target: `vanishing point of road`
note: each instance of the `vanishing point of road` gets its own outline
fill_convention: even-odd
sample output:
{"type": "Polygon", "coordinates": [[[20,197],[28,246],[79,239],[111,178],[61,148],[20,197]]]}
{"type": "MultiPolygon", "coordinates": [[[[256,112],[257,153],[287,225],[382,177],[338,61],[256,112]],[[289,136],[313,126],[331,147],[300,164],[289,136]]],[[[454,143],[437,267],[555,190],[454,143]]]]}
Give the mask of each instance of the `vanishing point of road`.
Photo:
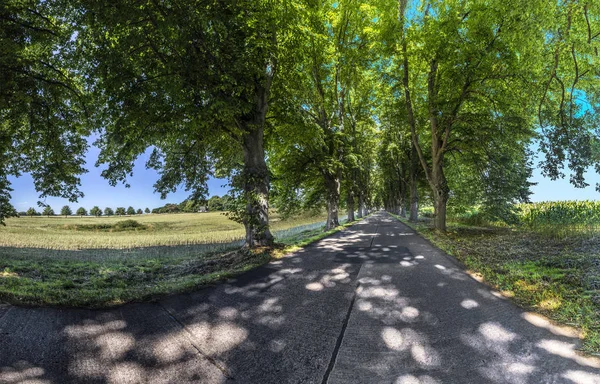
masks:
{"type": "Polygon", "coordinates": [[[0,383],[248,383],[252,384],[309,383],[347,384],[352,383],[569,383],[600,384],[600,360],[577,353],[580,340],[574,330],[553,325],[542,317],[519,308],[501,295],[468,275],[456,262],[400,222],[380,212],[335,235],[315,243],[300,251],[221,284],[188,294],[171,296],[154,303],[131,304],[108,310],[0,307],[0,383]]]}

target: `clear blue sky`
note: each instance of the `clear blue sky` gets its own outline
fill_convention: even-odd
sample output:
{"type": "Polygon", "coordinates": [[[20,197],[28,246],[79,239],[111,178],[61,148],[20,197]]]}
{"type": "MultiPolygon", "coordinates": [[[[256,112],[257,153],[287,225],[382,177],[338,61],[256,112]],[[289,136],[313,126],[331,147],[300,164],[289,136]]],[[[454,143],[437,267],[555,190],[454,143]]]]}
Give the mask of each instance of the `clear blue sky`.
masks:
{"type": "MultiPolygon", "coordinates": [[[[130,189],[121,184],[111,187],[105,179],[100,176],[102,168],[96,168],[94,165],[100,150],[91,145],[86,158],[87,162],[86,167],[89,172],[81,177],[81,189],[86,195],[76,203],[71,203],[66,199],[50,197],[43,201],[57,211],[65,204],[75,208],[81,206],[89,210],[93,206],[97,205],[103,209],[108,206],[114,208],[118,206],[128,207],[132,206],[136,209],[155,208],[168,203],[179,203],[188,197],[189,193],[182,189],[169,195],[166,200],[161,200],[159,194],[154,193],[153,185],[158,178],[157,173],[153,170],[147,170],[144,166],[149,154],[141,156],[136,162],[134,170],[134,176],[129,179],[130,189]]],[[[39,194],[34,189],[32,178],[27,174],[19,178],[10,178],[13,190],[11,202],[18,211],[23,211],[31,207],[38,209],[39,194]]],[[[220,179],[211,179],[208,184],[209,188],[209,196],[216,195],[223,196],[229,189],[225,186],[228,180],[220,179]]]]}
{"type": "MultiPolygon", "coordinates": [[[[157,178],[156,172],[152,170],[146,170],[144,166],[148,156],[139,157],[134,170],[134,176],[130,178],[131,188],[125,188],[122,184],[112,188],[100,175],[102,170],[93,166],[100,150],[91,146],[87,158],[87,168],[89,172],[82,176],[82,190],[86,196],[77,203],[70,203],[67,199],[55,198],[48,198],[44,201],[56,211],[66,204],[76,207],[82,206],[88,209],[96,205],[102,208],[109,206],[113,208],[119,206],[139,208],[153,208],[161,206],[168,202],[179,203],[188,197],[188,193],[183,190],[170,194],[166,200],[161,200],[159,195],[154,193],[153,185],[157,178]]],[[[531,180],[539,184],[532,187],[532,201],[562,200],[600,200],[600,193],[595,191],[595,184],[600,182],[600,176],[591,171],[585,176],[590,186],[582,189],[575,188],[569,184],[568,176],[563,179],[554,181],[542,177],[540,171],[536,169],[531,180]]],[[[31,207],[37,208],[38,194],[34,189],[32,179],[28,174],[18,178],[11,178],[13,190],[11,202],[19,212],[31,207]]],[[[227,192],[226,179],[211,179],[208,184],[209,188],[209,196],[216,195],[221,196],[227,192]]]]}

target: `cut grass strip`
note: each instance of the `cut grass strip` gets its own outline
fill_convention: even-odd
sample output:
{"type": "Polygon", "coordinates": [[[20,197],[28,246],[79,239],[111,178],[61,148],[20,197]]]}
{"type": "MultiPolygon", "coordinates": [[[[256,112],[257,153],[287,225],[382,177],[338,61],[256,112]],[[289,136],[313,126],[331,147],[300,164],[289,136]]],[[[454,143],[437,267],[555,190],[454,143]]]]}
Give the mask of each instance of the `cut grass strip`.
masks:
{"type": "MultiPolygon", "coordinates": [[[[67,258],[37,257],[27,258],[25,254],[12,258],[10,253],[0,254],[0,301],[19,305],[102,308],[132,302],[152,300],[163,295],[194,290],[240,274],[296,251],[314,242],[340,231],[355,223],[351,222],[325,232],[320,228],[305,230],[284,238],[274,247],[252,249],[237,249],[226,252],[194,252],[187,249],[183,257],[160,257],[154,253],[147,257],[140,256],[128,258],[124,252],[121,258],[113,257],[94,260],[87,259],[79,260],[73,255],[67,258]]],[[[169,254],[175,254],[178,247],[173,247],[169,254]]]]}

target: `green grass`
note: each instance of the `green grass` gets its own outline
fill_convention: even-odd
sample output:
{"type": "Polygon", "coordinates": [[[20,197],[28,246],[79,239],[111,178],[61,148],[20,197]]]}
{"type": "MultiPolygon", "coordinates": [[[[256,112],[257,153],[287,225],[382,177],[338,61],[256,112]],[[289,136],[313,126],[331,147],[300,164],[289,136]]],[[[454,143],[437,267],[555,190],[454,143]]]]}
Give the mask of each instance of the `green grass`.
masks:
{"type": "MultiPolygon", "coordinates": [[[[275,247],[250,250],[239,248],[239,243],[235,245],[204,244],[177,246],[154,246],[146,248],[74,250],[52,250],[36,248],[8,247],[0,248],[0,302],[29,305],[42,305],[76,307],[107,307],[134,301],[150,300],[162,295],[192,290],[244,272],[287,254],[344,228],[344,225],[325,233],[319,222],[320,216],[311,217],[307,216],[280,222],[274,226],[279,243],[275,247]],[[303,223],[292,228],[291,224],[303,223]]],[[[170,220],[177,226],[177,220],[186,219],[185,215],[164,215],[162,220],[170,220]]],[[[103,236],[109,237],[122,234],[100,230],[103,236]]],[[[59,238],[55,240],[55,244],[72,244],[59,238]]],[[[126,233],[135,239],[139,233],[126,233]]],[[[83,233],[84,239],[88,232],[87,228],[83,233]]],[[[92,222],[83,225],[98,225],[92,222]]],[[[208,217],[199,214],[200,219],[208,217]]]]}
{"type": "MultiPolygon", "coordinates": [[[[218,211],[208,213],[170,214],[152,214],[127,217],[66,217],[29,217],[11,218],[6,220],[6,227],[0,227],[0,247],[27,248],[38,248],[62,250],[138,248],[145,247],[227,243],[244,239],[244,229],[242,225],[231,220],[218,211]],[[140,227],[121,230],[115,227],[128,219],[133,219],[139,223],[140,227]]],[[[326,215],[304,215],[282,220],[276,213],[271,216],[271,230],[276,232],[325,220],[326,215]]]]}
{"type": "Polygon", "coordinates": [[[470,270],[480,275],[489,283],[521,305],[551,318],[558,322],[580,328],[584,337],[583,348],[587,353],[600,354],[600,233],[581,233],[567,237],[558,237],[530,230],[502,227],[478,227],[449,222],[447,234],[435,231],[426,223],[422,222],[418,224],[407,223],[437,246],[458,259],[470,270]]]}

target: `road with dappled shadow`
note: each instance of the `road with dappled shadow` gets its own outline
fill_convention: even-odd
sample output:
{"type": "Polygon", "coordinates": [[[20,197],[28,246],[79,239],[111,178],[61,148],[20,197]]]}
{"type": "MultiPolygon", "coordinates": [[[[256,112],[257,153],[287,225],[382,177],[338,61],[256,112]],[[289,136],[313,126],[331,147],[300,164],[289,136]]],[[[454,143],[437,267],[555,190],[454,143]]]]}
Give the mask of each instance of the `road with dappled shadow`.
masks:
{"type": "Polygon", "coordinates": [[[132,304],[109,310],[0,307],[0,383],[250,383],[587,383],[600,383],[600,360],[577,354],[578,335],[570,329],[554,326],[541,317],[518,308],[502,296],[470,277],[450,258],[402,224],[384,213],[376,214],[338,234],[320,241],[288,257],[259,268],[222,284],[189,294],[167,297],[155,303],[132,304]]]}

